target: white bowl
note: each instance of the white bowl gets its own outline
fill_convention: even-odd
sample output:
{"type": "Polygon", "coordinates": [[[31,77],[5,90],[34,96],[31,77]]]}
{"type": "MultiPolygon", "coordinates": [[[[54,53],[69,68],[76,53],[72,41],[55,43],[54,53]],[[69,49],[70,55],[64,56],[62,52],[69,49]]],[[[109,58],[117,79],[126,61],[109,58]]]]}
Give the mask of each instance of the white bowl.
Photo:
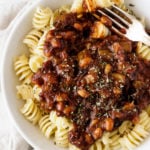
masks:
{"type": "MultiPolygon", "coordinates": [[[[22,41],[24,37],[30,30],[32,26],[32,19],[34,11],[37,6],[47,6],[53,9],[55,9],[65,4],[71,4],[72,0],[39,0],[35,2],[30,6],[22,13],[17,18],[15,22],[15,25],[12,30],[6,43],[2,62],[1,79],[3,97],[4,97],[8,111],[15,125],[18,130],[28,143],[32,145],[32,146],[42,150],[62,150],[62,148],[59,148],[53,144],[53,141],[49,140],[48,140],[41,134],[40,130],[27,121],[26,121],[22,115],[19,111],[20,106],[22,105],[22,101],[19,101],[16,97],[16,88],[15,88],[18,82],[14,72],[13,69],[13,58],[21,54],[26,53],[27,49],[26,48],[22,43],[22,41]]],[[[127,0],[125,1],[129,4],[131,3],[136,5],[132,8],[137,11],[136,12],[136,13],[147,17],[147,24],[149,24],[150,26],[150,18],[149,11],[150,1],[148,0],[127,0]]],[[[143,144],[138,148],[137,149],[149,150],[150,143],[148,143],[150,139],[150,138],[147,138],[143,144]]]]}

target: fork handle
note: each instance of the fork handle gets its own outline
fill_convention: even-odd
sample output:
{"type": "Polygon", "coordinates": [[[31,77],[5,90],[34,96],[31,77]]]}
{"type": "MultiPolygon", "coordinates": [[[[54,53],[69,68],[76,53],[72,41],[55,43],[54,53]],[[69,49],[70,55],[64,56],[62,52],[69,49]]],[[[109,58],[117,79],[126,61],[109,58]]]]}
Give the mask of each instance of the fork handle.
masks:
{"type": "Polygon", "coordinates": [[[150,46],[150,37],[146,32],[143,37],[142,42],[147,45],[150,46]]]}

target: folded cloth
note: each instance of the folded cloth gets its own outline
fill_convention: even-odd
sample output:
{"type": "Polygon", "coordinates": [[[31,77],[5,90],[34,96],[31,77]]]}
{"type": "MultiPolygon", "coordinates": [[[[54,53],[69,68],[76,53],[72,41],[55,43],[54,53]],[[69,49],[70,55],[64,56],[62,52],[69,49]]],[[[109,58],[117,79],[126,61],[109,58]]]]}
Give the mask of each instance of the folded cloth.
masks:
{"type": "Polygon", "coordinates": [[[2,55],[4,43],[5,43],[6,39],[9,34],[10,29],[13,25],[13,20],[15,17],[19,12],[27,3],[30,0],[10,0],[12,1],[8,0],[0,0],[0,56],[2,55]]]}
{"type": "MultiPolygon", "coordinates": [[[[3,101],[1,93],[0,94],[0,116],[1,120],[0,127],[0,150],[30,150],[32,149],[29,145],[19,134],[13,126],[11,121],[8,115],[4,106],[4,101],[3,101]]],[[[13,25],[13,20],[15,17],[19,12],[27,3],[30,0],[0,0],[0,56],[2,55],[4,44],[6,40],[13,25]]]]}

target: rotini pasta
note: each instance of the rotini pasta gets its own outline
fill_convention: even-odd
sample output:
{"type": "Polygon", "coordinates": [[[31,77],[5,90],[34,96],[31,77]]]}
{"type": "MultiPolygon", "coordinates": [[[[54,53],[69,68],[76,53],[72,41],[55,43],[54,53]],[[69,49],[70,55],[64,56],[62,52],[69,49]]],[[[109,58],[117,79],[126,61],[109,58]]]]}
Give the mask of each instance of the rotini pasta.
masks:
{"type": "Polygon", "coordinates": [[[138,42],[137,50],[137,54],[143,58],[147,60],[150,60],[150,47],[149,47],[145,45],[140,42],[138,42]]]}
{"type": "Polygon", "coordinates": [[[109,145],[110,149],[114,150],[118,150],[122,147],[121,146],[119,142],[120,136],[118,132],[118,131],[117,129],[115,133],[115,130],[112,136],[111,134],[110,140],[111,138],[111,143],[109,145]]]}
{"type": "Polygon", "coordinates": [[[68,134],[69,130],[70,129],[62,129],[64,128],[56,130],[54,140],[56,144],[57,145],[61,147],[65,147],[64,148],[69,146],[68,134]]]}
{"type": "Polygon", "coordinates": [[[80,150],[80,149],[73,145],[69,143],[69,150],[80,150]]]}
{"type": "Polygon", "coordinates": [[[124,121],[118,129],[118,131],[120,135],[121,136],[122,136],[128,133],[132,130],[133,126],[133,123],[130,121],[124,121]]]}
{"type": "Polygon", "coordinates": [[[124,2],[124,0],[75,0],[71,8],[72,13],[73,12],[77,12],[80,13],[84,11],[85,11],[82,6],[82,5],[86,5],[87,9],[87,11],[91,11],[97,7],[97,6],[102,7],[108,7],[112,5],[113,4],[117,4],[118,6],[122,6],[124,5],[123,9],[125,7],[124,2]]]}
{"type": "Polygon", "coordinates": [[[44,46],[46,35],[48,31],[46,30],[45,29],[44,33],[40,39],[36,47],[33,51],[34,54],[38,55],[44,59],[45,58],[46,59],[44,55],[44,46]]]}
{"type": "Polygon", "coordinates": [[[105,132],[103,135],[102,139],[101,139],[104,144],[105,145],[109,145],[111,143],[110,134],[109,132],[105,132]]]}
{"type": "Polygon", "coordinates": [[[50,115],[50,119],[52,123],[54,123],[57,127],[57,128],[61,130],[62,129],[71,129],[72,126],[71,125],[68,120],[64,117],[58,117],[55,111],[51,111],[50,115]]]}
{"type": "Polygon", "coordinates": [[[56,121],[56,125],[58,129],[71,129],[72,127],[68,120],[64,117],[58,117],[56,121]]]}
{"type": "Polygon", "coordinates": [[[69,5],[66,5],[62,6],[54,11],[53,15],[51,16],[50,23],[50,29],[53,29],[54,27],[54,23],[57,17],[63,14],[71,12],[70,11],[70,6],[69,5]]]}
{"type": "Polygon", "coordinates": [[[52,10],[48,8],[46,8],[38,7],[36,10],[35,14],[34,12],[33,22],[32,23],[34,28],[37,29],[41,29],[45,28],[49,25],[50,19],[53,14],[52,10]]]}
{"type": "Polygon", "coordinates": [[[25,116],[25,118],[34,124],[37,124],[41,117],[41,113],[39,108],[38,107],[34,102],[32,99],[28,99],[25,104],[21,109],[21,113],[25,116]]]}
{"type": "Polygon", "coordinates": [[[97,140],[90,148],[89,150],[104,150],[103,144],[101,140],[97,140]]]}
{"type": "Polygon", "coordinates": [[[127,148],[128,150],[132,150],[136,147],[148,136],[148,132],[146,131],[142,125],[138,124],[136,124],[130,133],[129,133],[125,135],[121,138],[119,140],[120,143],[123,148],[127,148]]]}
{"type": "Polygon", "coordinates": [[[50,121],[49,115],[46,115],[42,117],[39,121],[39,126],[42,132],[45,136],[45,137],[49,138],[55,133],[56,129],[56,125],[50,121]]]}
{"type": "Polygon", "coordinates": [[[20,84],[22,85],[19,85],[15,88],[17,88],[17,94],[20,99],[27,100],[31,98],[32,100],[34,98],[33,89],[30,85],[24,84],[20,84]]]}
{"type": "Polygon", "coordinates": [[[139,117],[140,117],[140,119],[139,124],[143,126],[146,131],[150,131],[150,117],[149,117],[147,112],[143,110],[139,117]]]}
{"type": "Polygon", "coordinates": [[[82,6],[83,0],[75,0],[72,5],[71,8],[71,12],[74,12],[81,13],[83,10],[82,6]]]}
{"type": "Polygon", "coordinates": [[[33,93],[35,100],[40,101],[40,96],[39,96],[42,90],[41,88],[36,85],[33,87],[33,93]]]}
{"type": "Polygon", "coordinates": [[[33,51],[37,46],[39,41],[43,34],[43,31],[38,30],[36,29],[32,29],[26,36],[24,40],[23,41],[24,45],[25,43],[29,49],[30,52],[33,53],[33,51]]]}
{"type": "Polygon", "coordinates": [[[148,105],[146,109],[146,111],[150,117],[150,105],[148,105]]]}
{"type": "Polygon", "coordinates": [[[55,124],[58,116],[57,117],[56,111],[52,111],[51,110],[50,115],[49,117],[51,122],[55,124]]]}
{"type": "Polygon", "coordinates": [[[121,147],[119,142],[120,136],[118,132],[118,130],[114,130],[113,132],[105,132],[102,138],[102,143],[103,141],[104,147],[105,149],[109,149],[107,148],[114,150],[120,149],[120,147],[121,147]]]}
{"type": "Polygon", "coordinates": [[[25,83],[29,84],[31,81],[31,77],[33,73],[32,72],[29,66],[29,59],[24,55],[21,56],[20,55],[14,63],[14,69],[16,73],[16,74],[19,78],[19,80],[23,82],[24,83],[25,83]]]}
{"type": "Polygon", "coordinates": [[[31,55],[29,60],[29,64],[30,68],[32,71],[33,72],[37,72],[39,68],[41,68],[42,65],[44,61],[44,58],[38,55],[31,55]]]}
{"type": "MultiPolygon", "coordinates": [[[[111,0],[96,0],[97,5],[101,7],[107,7],[111,6],[112,2],[111,4],[111,0]]],[[[113,1],[114,1],[115,0],[113,0],[113,1]]]]}
{"type": "Polygon", "coordinates": [[[99,21],[95,22],[92,28],[92,32],[91,37],[93,38],[97,38],[95,39],[99,38],[103,38],[109,35],[109,33],[110,33],[108,28],[103,24],[99,21]]]}

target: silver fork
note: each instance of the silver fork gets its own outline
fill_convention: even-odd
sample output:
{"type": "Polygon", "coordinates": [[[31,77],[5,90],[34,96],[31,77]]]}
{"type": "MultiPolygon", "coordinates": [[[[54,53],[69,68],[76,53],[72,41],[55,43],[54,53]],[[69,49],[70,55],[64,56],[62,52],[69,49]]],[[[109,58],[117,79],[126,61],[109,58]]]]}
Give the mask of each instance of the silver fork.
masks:
{"type": "Polygon", "coordinates": [[[133,16],[124,11],[118,7],[114,5],[112,5],[113,11],[112,9],[108,8],[104,8],[103,10],[98,9],[97,12],[103,15],[108,17],[112,21],[115,26],[113,24],[112,28],[115,32],[123,36],[124,36],[133,41],[140,41],[149,46],[150,46],[150,37],[146,32],[144,28],[144,27],[140,21],[139,21],[133,16]],[[129,18],[127,19],[125,19],[118,14],[121,14],[125,16],[125,18],[129,18]],[[123,34],[119,28],[123,29],[125,31],[123,34]],[[119,13],[117,13],[114,11],[113,10],[115,10],[119,13]],[[109,15],[110,13],[111,15],[111,16],[109,15]],[[117,20],[115,19],[116,17],[117,19],[117,20]],[[113,16],[115,17],[112,17],[113,16]],[[117,21],[118,20],[120,21],[117,21]]]}

